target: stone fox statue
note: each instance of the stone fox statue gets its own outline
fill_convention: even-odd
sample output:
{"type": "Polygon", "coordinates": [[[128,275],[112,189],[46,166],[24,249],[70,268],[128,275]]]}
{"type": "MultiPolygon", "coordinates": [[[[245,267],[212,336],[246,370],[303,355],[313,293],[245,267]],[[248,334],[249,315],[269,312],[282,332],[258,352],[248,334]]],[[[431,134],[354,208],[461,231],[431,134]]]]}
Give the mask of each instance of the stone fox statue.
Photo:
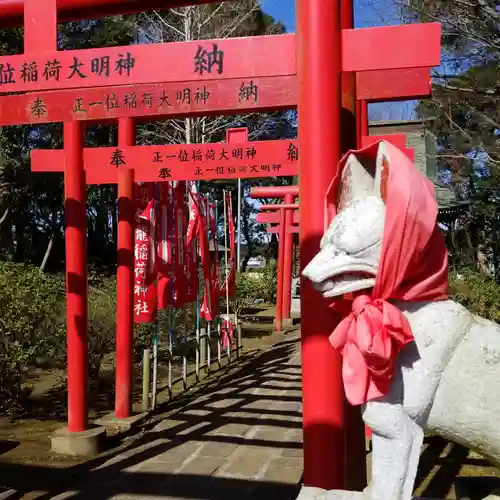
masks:
{"type": "MultiPolygon", "coordinates": [[[[462,306],[446,298],[446,294],[425,294],[436,274],[446,279],[446,258],[444,244],[431,245],[441,238],[436,222],[437,207],[430,183],[402,153],[390,144],[381,142],[366,150],[347,156],[336,184],[332,189],[335,215],[321,241],[320,251],[302,273],[326,299],[339,298],[345,294],[354,294],[353,310],[340,340],[332,334],[331,341],[343,353],[343,374],[347,397],[355,404],[363,401],[363,419],[373,432],[372,481],[364,493],[332,491],[316,497],[338,499],[411,500],[425,430],[475,450],[500,465],[500,398],[497,393],[500,387],[500,326],[472,314],[462,306]],[[395,360],[386,363],[390,370],[387,386],[375,383],[373,391],[365,383],[362,393],[352,390],[353,399],[349,398],[348,383],[357,384],[364,375],[377,377],[381,358],[376,356],[378,337],[396,308],[410,337],[395,350],[397,333],[385,345],[395,360]],[[382,274],[392,280],[394,295],[387,291],[373,307],[374,312],[363,319],[362,315],[382,274]],[[382,318],[371,341],[353,339],[356,328],[368,325],[377,314],[382,318]],[[356,371],[362,365],[360,351],[366,358],[375,358],[375,364],[356,371]],[[371,344],[363,349],[359,342],[371,344]],[[393,278],[402,269],[402,276],[393,278]],[[425,266],[432,268],[426,275],[425,266]],[[417,239],[425,233],[428,238],[417,239]]],[[[310,489],[304,488],[299,498],[316,498],[310,489]]]]}

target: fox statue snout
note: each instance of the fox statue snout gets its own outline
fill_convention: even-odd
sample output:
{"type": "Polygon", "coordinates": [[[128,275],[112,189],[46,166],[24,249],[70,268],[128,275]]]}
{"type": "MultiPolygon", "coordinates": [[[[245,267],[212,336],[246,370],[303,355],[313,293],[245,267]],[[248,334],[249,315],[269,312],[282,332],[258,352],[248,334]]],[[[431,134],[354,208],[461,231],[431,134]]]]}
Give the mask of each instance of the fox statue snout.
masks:
{"type": "MultiPolygon", "coordinates": [[[[500,383],[500,328],[497,324],[475,316],[462,306],[450,300],[423,301],[391,300],[409,322],[414,339],[398,353],[390,389],[384,396],[370,400],[362,407],[363,419],[373,432],[372,484],[364,492],[330,491],[320,498],[335,500],[411,500],[425,430],[478,451],[496,464],[500,464],[500,398],[493,396],[500,383]]],[[[370,162],[353,154],[347,160],[342,173],[336,213],[322,239],[319,252],[303,271],[303,279],[309,279],[326,300],[365,290],[367,294],[374,288],[379,269],[387,224],[387,203],[381,194],[384,190],[384,164],[380,159],[384,154],[390,157],[394,151],[381,142],[376,159],[370,162]]],[[[316,497],[305,487],[298,499],[316,497]]]]}
{"type": "Polygon", "coordinates": [[[363,199],[356,200],[339,212],[324,235],[320,245],[320,251],[303,271],[303,276],[311,280],[316,288],[322,293],[325,298],[331,298],[355,291],[372,288],[374,284],[381,250],[385,216],[385,205],[379,197],[369,196],[363,199]],[[355,225],[352,221],[359,221],[355,225]]]}

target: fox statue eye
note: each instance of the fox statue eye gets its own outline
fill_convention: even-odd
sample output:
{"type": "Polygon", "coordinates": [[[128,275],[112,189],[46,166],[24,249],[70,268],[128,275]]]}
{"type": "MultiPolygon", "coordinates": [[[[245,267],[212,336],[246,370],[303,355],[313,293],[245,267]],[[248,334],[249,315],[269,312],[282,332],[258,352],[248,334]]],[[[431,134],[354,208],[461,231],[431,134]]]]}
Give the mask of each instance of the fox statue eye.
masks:
{"type": "Polygon", "coordinates": [[[358,199],[353,201],[339,212],[333,220],[325,235],[321,243],[321,249],[331,246],[349,255],[355,255],[365,251],[381,242],[383,233],[385,217],[385,205],[379,197],[369,196],[362,199],[358,199]]]}

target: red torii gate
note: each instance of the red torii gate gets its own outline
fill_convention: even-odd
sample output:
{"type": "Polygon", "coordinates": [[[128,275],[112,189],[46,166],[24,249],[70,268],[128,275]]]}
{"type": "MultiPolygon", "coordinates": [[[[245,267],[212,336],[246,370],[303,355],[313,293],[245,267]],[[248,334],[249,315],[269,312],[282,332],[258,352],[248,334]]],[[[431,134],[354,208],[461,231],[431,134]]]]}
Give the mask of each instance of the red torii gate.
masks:
{"type": "MultiPolygon", "coordinates": [[[[432,66],[439,64],[440,27],[434,24],[354,30],[342,29],[339,0],[297,0],[298,38],[288,35],[232,41],[219,41],[229,56],[225,59],[231,68],[223,75],[195,75],[200,82],[217,79],[269,76],[270,64],[261,64],[264,55],[279,51],[280,59],[274,58],[273,76],[295,75],[296,65],[294,46],[297,42],[300,81],[298,95],[301,160],[300,176],[301,212],[301,265],[306,265],[317,251],[320,237],[324,227],[324,201],[325,190],[335,173],[341,151],[340,140],[341,74],[348,72],[369,71],[432,66]],[[240,53],[244,44],[248,64],[231,54],[240,53]]],[[[196,44],[187,45],[176,54],[164,47],[148,46],[146,51],[141,45],[121,48],[126,55],[115,54],[117,48],[56,52],[56,1],[25,0],[25,55],[0,57],[0,62],[7,71],[0,92],[10,92],[105,86],[127,83],[133,85],[168,81],[172,77],[192,81],[193,75],[186,68],[175,67],[196,48],[196,44]],[[14,71],[29,60],[43,67],[48,58],[60,61],[62,67],[77,69],[89,63],[91,58],[107,57],[111,51],[124,63],[124,57],[135,60],[140,71],[121,79],[93,75],[84,81],[64,81],[16,82],[12,77],[14,71]],[[170,55],[171,67],[160,66],[158,62],[166,59],[165,54],[170,55]]],[[[328,346],[328,336],[334,328],[334,319],[318,295],[306,281],[302,287],[302,335],[303,399],[305,484],[326,488],[342,488],[344,472],[344,432],[343,395],[340,372],[340,356],[328,346]]],[[[68,372],[70,391],[69,404],[79,416],[84,415],[81,401],[72,400],[71,389],[78,380],[82,380],[81,367],[85,366],[86,344],[86,279],[84,181],[81,122],[65,122],[65,144],[66,156],[65,175],[67,216],[68,360],[68,372]]],[[[107,5],[100,12],[115,13],[146,10],[148,4],[100,0],[99,4],[90,2],[86,5],[107,5]]],[[[213,50],[208,41],[201,41],[202,50],[213,50]]],[[[86,418],[82,418],[75,426],[86,427],[86,418]]],[[[83,1],[75,1],[71,6],[82,6],[83,1]]]]}
{"type": "MultiPolygon", "coordinates": [[[[278,233],[278,268],[276,310],[275,323],[277,331],[281,331],[283,319],[289,319],[291,314],[291,293],[293,258],[293,234],[299,233],[299,225],[293,225],[300,222],[299,205],[292,205],[299,192],[299,186],[275,186],[271,187],[256,187],[251,189],[250,196],[254,198],[263,198],[284,199],[284,204],[263,205],[259,207],[259,211],[273,211],[273,213],[258,213],[257,222],[264,224],[269,224],[268,233],[278,233]]],[[[391,134],[383,136],[362,136],[358,141],[358,147],[365,147],[380,140],[387,140],[405,152],[414,161],[414,150],[406,147],[406,134],[391,134]]]]}
{"type": "MultiPolygon", "coordinates": [[[[344,77],[343,82],[346,90],[343,94],[344,100],[343,105],[347,107],[354,82],[356,102],[356,147],[361,148],[383,139],[389,141],[406,153],[414,161],[414,151],[406,147],[406,136],[402,134],[394,134],[383,136],[369,136],[368,126],[367,103],[372,102],[379,102],[400,99],[425,98],[431,95],[431,83],[430,68],[411,68],[381,71],[373,71],[357,72],[355,80],[344,77]]],[[[281,330],[282,319],[290,317],[290,307],[292,260],[292,234],[298,231],[286,217],[291,217],[286,210],[284,230],[280,229],[283,225],[280,220],[281,215],[281,204],[274,207],[280,213],[272,214],[258,214],[257,221],[266,224],[277,224],[267,230],[279,234],[278,277],[282,275],[283,281],[278,278],[277,289],[277,298],[282,297],[283,305],[277,299],[276,316],[275,320],[277,331],[281,330]]],[[[292,203],[293,199],[290,194],[285,195],[282,186],[267,188],[253,188],[250,195],[255,198],[285,198],[285,203],[292,203]]],[[[348,11],[342,18],[346,28],[352,28],[352,2],[343,0],[341,10],[348,11]]],[[[294,86],[292,92],[287,94],[290,101],[295,102],[294,86]]],[[[298,187],[294,187],[293,192],[294,196],[298,196],[298,187]]],[[[298,210],[294,216],[298,219],[298,210]]]]}
{"type": "MultiPolygon", "coordinates": [[[[261,206],[259,210],[275,210],[275,213],[257,214],[257,221],[261,223],[277,223],[278,240],[278,269],[275,324],[277,331],[281,331],[282,319],[290,317],[290,312],[293,254],[293,237],[292,228],[294,221],[298,222],[299,213],[298,206],[293,209],[285,209],[283,205],[276,204],[276,205],[261,206]]],[[[250,194],[251,198],[284,198],[284,204],[288,206],[292,205],[299,192],[298,186],[275,186],[273,187],[260,187],[252,188],[250,194]]]]}
{"type": "Polygon", "coordinates": [[[278,259],[277,291],[276,304],[276,313],[275,322],[277,331],[281,331],[283,316],[284,311],[287,318],[290,317],[291,288],[293,256],[293,241],[292,237],[293,227],[293,215],[298,212],[299,204],[293,204],[293,197],[289,195],[285,195],[285,203],[280,205],[261,205],[260,211],[275,211],[279,216],[279,224],[278,228],[279,234],[278,259]],[[283,294],[290,290],[287,297],[283,294]]]}

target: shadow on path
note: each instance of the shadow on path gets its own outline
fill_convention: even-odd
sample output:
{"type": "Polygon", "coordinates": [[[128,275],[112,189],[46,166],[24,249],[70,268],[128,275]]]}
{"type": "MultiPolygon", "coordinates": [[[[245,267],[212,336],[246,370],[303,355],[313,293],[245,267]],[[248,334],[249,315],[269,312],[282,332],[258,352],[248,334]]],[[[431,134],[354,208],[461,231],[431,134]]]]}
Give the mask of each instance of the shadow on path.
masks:
{"type": "MultiPolygon", "coordinates": [[[[229,376],[207,387],[204,394],[167,417],[160,414],[153,417],[145,427],[142,435],[127,447],[75,467],[63,469],[0,463],[0,485],[17,490],[18,500],[30,492],[40,492],[39,496],[29,496],[38,500],[71,498],[81,500],[133,499],[146,498],[206,499],[223,500],[227,498],[242,500],[249,498],[290,500],[296,497],[302,472],[300,359],[298,355],[299,342],[297,333],[291,340],[279,343],[242,366],[229,376]]],[[[172,404],[163,409],[172,411],[172,404]]]]}

